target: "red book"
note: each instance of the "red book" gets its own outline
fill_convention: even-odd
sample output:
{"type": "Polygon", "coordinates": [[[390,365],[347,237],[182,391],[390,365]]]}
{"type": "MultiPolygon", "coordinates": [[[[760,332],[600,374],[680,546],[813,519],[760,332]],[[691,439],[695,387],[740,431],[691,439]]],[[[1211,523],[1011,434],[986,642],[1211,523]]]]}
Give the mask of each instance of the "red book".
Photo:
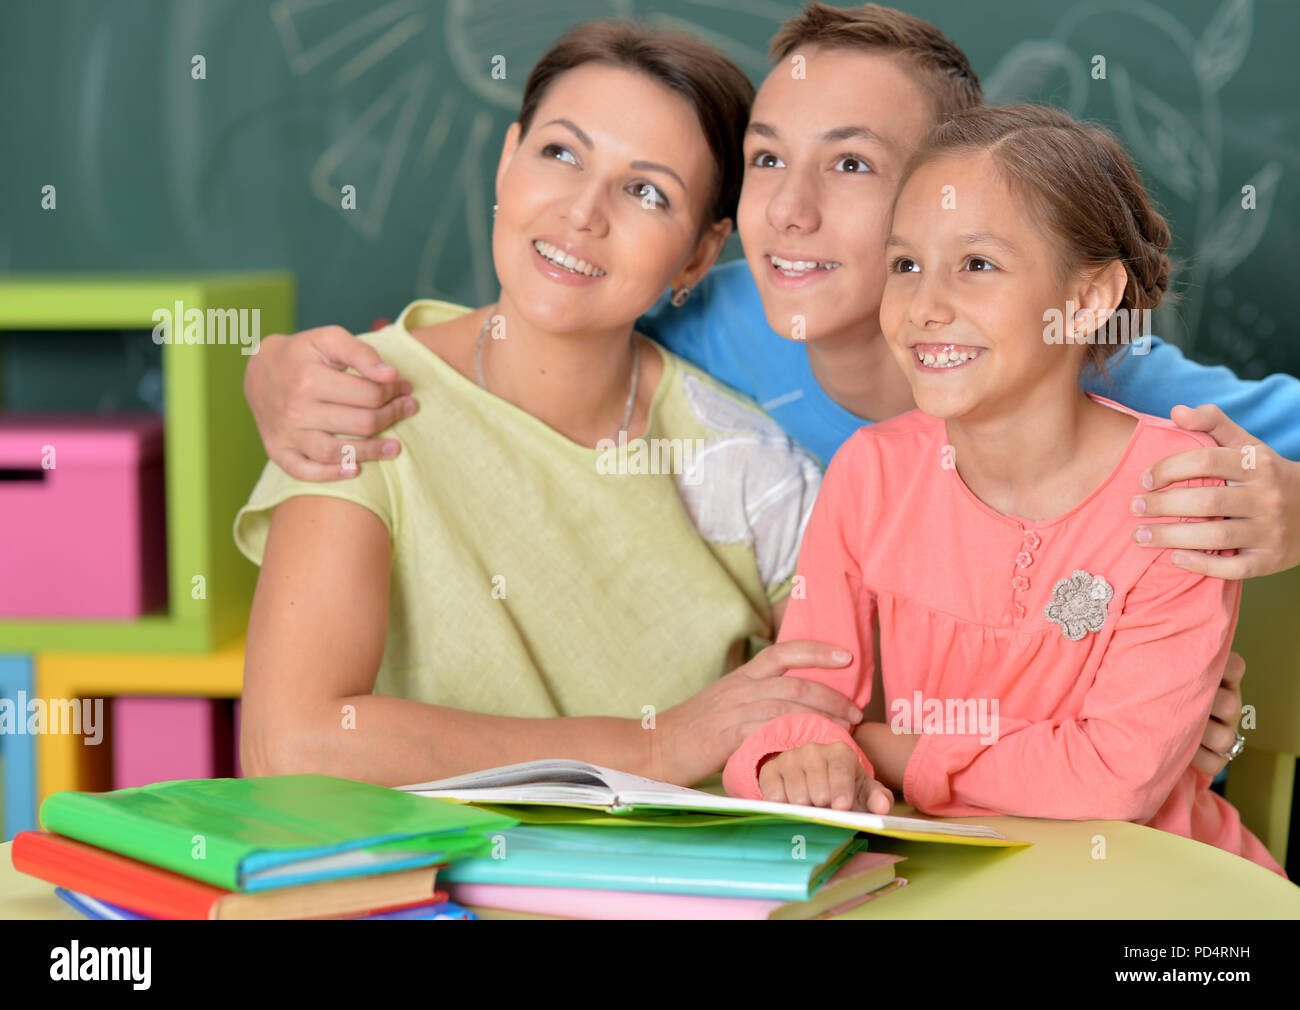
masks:
{"type": "Polygon", "coordinates": [[[11,858],[16,870],[151,917],[166,919],[288,919],[342,917],[426,903],[435,899],[436,866],[361,877],[324,881],[263,891],[250,894],[230,891],[47,831],[20,831],[13,840],[11,858]]]}

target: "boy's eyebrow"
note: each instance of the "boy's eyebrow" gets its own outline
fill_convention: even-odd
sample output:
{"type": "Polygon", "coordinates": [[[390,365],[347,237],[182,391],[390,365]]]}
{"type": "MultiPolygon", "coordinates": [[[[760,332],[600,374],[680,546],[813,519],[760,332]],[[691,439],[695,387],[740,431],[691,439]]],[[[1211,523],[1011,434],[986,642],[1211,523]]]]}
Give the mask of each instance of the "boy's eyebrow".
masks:
{"type": "Polygon", "coordinates": [[[824,132],[821,136],[822,141],[830,143],[853,139],[858,139],[881,144],[882,146],[893,147],[892,143],[867,127],[859,124],[854,124],[834,128],[824,132]]]}
{"type": "MultiPolygon", "coordinates": [[[[834,143],[854,139],[877,143],[885,147],[894,148],[893,143],[864,125],[858,124],[849,124],[824,131],[818,139],[826,143],[834,143]]],[[[779,139],[779,132],[771,125],[763,122],[751,121],[748,125],[746,133],[753,133],[773,139],[779,139]]]]}
{"type": "MultiPolygon", "coordinates": [[[[672,177],[684,190],[689,189],[680,176],[671,168],[662,164],[646,161],[635,161],[630,163],[629,167],[637,169],[662,172],[672,177]]],[[[580,142],[590,150],[594,149],[594,143],[587,134],[571,121],[560,117],[543,125],[561,125],[573,132],[580,142]]]]}

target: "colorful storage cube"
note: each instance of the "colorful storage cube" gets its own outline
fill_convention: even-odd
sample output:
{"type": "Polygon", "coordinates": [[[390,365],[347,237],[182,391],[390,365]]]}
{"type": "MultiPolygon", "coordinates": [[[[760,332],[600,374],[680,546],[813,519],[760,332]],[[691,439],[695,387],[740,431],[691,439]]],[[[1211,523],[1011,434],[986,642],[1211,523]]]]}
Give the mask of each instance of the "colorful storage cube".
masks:
{"type": "Polygon", "coordinates": [[[120,417],[16,416],[0,416],[0,555],[5,561],[0,577],[0,617],[78,617],[129,619],[166,606],[166,523],[163,464],[163,420],[156,416],[120,417]]]}
{"type": "Polygon", "coordinates": [[[0,699],[8,699],[15,720],[22,720],[23,725],[14,724],[12,733],[6,725],[0,735],[0,773],[3,777],[3,790],[0,808],[0,840],[11,840],[18,831],[37,828],[35,738],[26,732],[27,703],[34,696],[32,663],[30,657],[22,655],[0,655],[0,699]]]}
{"type": "Polygon", "coordinates": [[[117,697],[112,704],[113,788],[124,788],[177,779],[230,777],[233,771],[231,745],[232,733],[230,703],[223,699],[168,697],[117,697]]]}

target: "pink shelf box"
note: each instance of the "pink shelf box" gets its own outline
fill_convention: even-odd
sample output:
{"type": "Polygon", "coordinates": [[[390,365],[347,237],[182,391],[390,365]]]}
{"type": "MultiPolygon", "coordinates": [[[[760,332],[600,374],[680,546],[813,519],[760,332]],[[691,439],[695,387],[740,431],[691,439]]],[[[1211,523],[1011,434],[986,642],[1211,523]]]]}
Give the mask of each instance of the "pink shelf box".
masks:
{"type": "Polygon", "coordinates": [[[113,788],[125,788],[178,779],[231,777],[232,771],[232,707],[227,699],[172,697],[132,697],[113,698],[111,729],[113,753],[113,788]]]}
{"type": "Polygon", "coordinates": [[[240,740],[242,705],[241,699],[236,699],[233,706],[234,716],[234,722],[232,742],[233,754],[234,777],[243,777],[242,766],[240,760],[240,740]]]}
{"type": "Polygon", "coordinates": [[[0,580],[0,617],[131,619],[166,606],[166,525],[163,460],[163,420],[155,416],[0,415],[0,580]]]}

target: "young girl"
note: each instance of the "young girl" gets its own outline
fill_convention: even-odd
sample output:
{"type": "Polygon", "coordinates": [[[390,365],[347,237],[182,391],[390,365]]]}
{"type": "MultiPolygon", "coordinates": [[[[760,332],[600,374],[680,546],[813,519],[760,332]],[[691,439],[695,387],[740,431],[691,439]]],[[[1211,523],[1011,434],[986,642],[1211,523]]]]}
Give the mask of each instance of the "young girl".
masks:
{"type": "Polygon", "coordinates": [[[918,409],[858,431],[833,458],[806,533],[781,638],[813,638],[855,649],[854,661],[840,670],[792,670],[789,674],[837,687],[865,712],[873,690],[873,621],[878,619],[883,688],[890,722],[863,722],[853,734],[814,714],[786,714],[753,732],[726,764],[724,783],[732,795],[886,813],[897,790],[918,810],[947,817],[1000,813],[1037,817],[1131,820],[1218,846],[1284,873],[1200,771],[1189,767],[1232,644],[1241,584],[1193,574],[1130,541],[1122,516],[1141,472],[1157,459],[1213,440],[1079,389],[1080,374],[1118,352],[1116,314],[1155,308],[1167,287],[1169,231],[1114,138],[1052,109],[1015,106],[967,112],[934,129],[907,165],[895,209],[880,322],[892,352],[910,380],[918,409]]]}

